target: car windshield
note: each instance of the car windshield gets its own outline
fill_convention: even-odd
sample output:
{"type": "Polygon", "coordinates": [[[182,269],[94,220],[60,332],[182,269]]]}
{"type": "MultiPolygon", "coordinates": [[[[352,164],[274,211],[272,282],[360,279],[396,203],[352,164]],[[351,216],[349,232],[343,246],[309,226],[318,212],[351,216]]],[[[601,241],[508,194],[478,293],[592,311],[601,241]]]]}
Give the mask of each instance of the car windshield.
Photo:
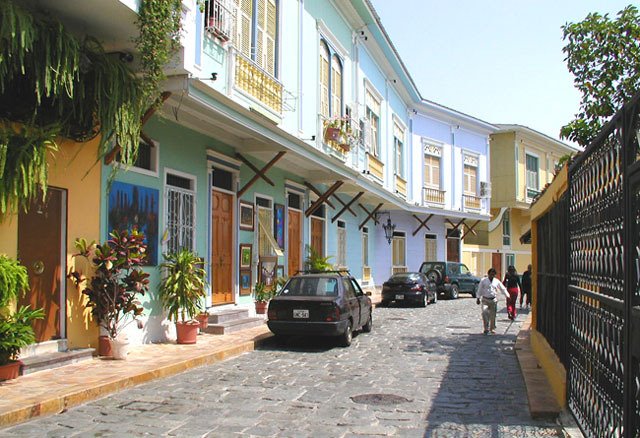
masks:
{"type": "Polygon", "coordinates": [[[406,273],[401,273],[395,274],[390,277],[389,282],[400,282],[415,281],[419,281],[420,279],[420,275],[419,273],[411,272],[404,272],[406,273]]]}
{"type": "Polygon", "coordinates": [[[279,295],[288,296],[338,296],[338,282],[336,278],[310,277],[294,277],[289,280],[281,291],[279,295]]]}
{"type": "Polygon", "coordinates": [[[438,262],[425,262],[420,269],[422,273],[426,273],[430,271],[431,270],[437,270],[437,271],[443,273],[445,268],[444,263],[438,262]]]}

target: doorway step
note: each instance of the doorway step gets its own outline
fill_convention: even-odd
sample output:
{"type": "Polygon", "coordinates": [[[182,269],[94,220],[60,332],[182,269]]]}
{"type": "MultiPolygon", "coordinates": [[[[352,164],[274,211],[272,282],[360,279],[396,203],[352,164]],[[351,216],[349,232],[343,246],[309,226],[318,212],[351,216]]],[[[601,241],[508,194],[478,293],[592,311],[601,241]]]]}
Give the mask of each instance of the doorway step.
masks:
{"type": "Polygon", "coordinates": [[[222,335],[231,333],[250,328],[256,327],[265,324],[265,318],[261,317],[249,317],[249,309],[228,309],[210,312],[208,326],[205,330],[206,333],[222,335]]]}
{"type": "Polygon", "coordinates": [[[48,341],[28,346],[21,351],[20,358],[23,364],[22,369],[22,375],[30,374],[38,371],[55,368],[91,359],[95,353],[95,348],[68,349],[67,342],[65,339],[48,341]]]}

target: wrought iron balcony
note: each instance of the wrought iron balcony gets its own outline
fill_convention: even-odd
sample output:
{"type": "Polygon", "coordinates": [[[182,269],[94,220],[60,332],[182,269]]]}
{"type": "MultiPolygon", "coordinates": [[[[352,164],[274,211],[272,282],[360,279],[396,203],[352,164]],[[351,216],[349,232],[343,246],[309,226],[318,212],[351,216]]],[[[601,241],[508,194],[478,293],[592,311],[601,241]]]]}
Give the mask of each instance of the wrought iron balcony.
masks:
{"type": "Polygon", "coordinates": [[[230,40],[234,34],[235,25],[235,8],[228,6],[229,1],[221,0],[207,0],[205,3],[204,17],[205,15],[205,23],[204,27],[206,32],[211,36],[216,38],[222,42],[226,42],[230,40]]]}

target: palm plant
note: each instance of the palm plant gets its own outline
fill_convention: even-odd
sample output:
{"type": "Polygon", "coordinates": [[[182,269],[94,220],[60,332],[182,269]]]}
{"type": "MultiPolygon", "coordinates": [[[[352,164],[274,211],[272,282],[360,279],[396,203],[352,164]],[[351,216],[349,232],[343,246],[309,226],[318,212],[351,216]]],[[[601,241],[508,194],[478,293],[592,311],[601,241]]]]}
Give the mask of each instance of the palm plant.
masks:
{"type": "Polygon", "coordinates": [[[188,249],[184,249],[176,253],[164,254],[164,261],[160,266],[164,273],[164,277],[159,288],[159,296],[164,307],[168,313],[168,318],[175,322],[185,322],[194,318],[202,309],[201,304],[205,296],[205,289],[207,285],[204,260],[188,249]]]}
{"type": "Polygon", "coordinates": [[[334,269],[333,265],[327,261],[333,257],[329,256],[324,257],[319,254],[319,252],[309,245],[305,245],[309,254],[305,260],[305,269],[309,271],[316,272],[320,272],[329,271],[334,269]]]}

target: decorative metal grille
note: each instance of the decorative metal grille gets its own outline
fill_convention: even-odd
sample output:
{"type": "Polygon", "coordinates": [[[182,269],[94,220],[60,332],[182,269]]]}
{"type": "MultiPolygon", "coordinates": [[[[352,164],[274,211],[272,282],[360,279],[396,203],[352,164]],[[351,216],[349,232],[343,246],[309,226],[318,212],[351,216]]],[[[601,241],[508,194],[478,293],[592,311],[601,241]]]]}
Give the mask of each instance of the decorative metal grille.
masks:
{"type": "Polygon", "coordinates": [[[195,216],[195,197],[193,192],[172,187],[166,188],[167,214],[167,227],[168,231],[166,247],[168,252],[177,252],[184,248],[193,252],[194,248],[195,216]]]}
{"type": "Polygon", "coordinates": [[[570,297],[569,304],[569,336],[567,378],[568,404],[583,432],[590,437],[640,437],[640,245],[638,233],[640,229],[640,169],[638,143],[638,95],[615,116],[570,168],[568,209],[570,297]]]}
{"type": "Polygon", "coordinates": [[[568,311],[569,307],[568,290],[569,279],[568,268],[568,232],[567,228],[568,212],[568,197],[565,193],[551,210],[538,220],[537,227],[538,252],[537,263],[537,276],[536,313],[536,328],[546,339],[549,344],[554,350],[563,365],[568,368],[568,357],[567,348],[569,328],[568,311]]]}

